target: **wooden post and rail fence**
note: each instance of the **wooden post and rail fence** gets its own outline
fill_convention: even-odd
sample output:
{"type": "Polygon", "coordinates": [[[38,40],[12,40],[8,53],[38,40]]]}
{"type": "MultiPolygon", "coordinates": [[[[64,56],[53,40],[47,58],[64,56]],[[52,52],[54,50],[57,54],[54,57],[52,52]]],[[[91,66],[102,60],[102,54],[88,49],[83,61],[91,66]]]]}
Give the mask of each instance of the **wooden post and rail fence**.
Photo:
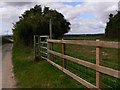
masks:
{"type": "Polygon", "coordinates": [[[102,48],[111,48],[120,49],[120,45],[119,42],[113,42],[103,41],[95,40],[97,41],[81,40],[60,40],[48,39],[47,37],[47,56],[48,54],[47,58],[42,56],[41,57],[46,60],[51,64],[56,67],[60,70],[74,79],[88,88],[94,89],[93,88],[99,89],[102,88],[101,83],[101,73],[114,77],[118,79],[120,79],[120,71],[118,70],[117,70],[103,66],[101,65],[102,57],[102,48]],[[72,44],[79,45],[92,46],[96,47],[96,64],[76,58],[69,56],[65,54],[65,45],[67,44],[72,44]],[[66,60],[68,60],[75,63],[79,64],[96,71],[96,85],[94,85],[78,76],[75,74],[66,69],[66,60]],[[59,53],[55,51],[53,51],[53,43],[60,43],[62,47],[61,50],[62,48],[62,53],[59,53]],[[62,58],[62,66],[61,66],[57,64],[53,61],[53,55],[57,56],[61,58],[62,58]]]}

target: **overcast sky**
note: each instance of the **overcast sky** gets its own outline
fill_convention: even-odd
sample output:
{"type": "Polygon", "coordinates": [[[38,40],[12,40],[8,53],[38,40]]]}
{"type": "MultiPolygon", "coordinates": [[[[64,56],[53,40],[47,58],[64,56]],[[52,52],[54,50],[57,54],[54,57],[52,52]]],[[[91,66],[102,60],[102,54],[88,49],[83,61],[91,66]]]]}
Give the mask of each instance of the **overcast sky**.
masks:
{"type": "Polygon", "coordinates": [[[116,14],[116,10],[118,10],[118,1],[120,0],[21,0],[17,2],[14,0],[1,0],[0,3],[0,35],[7,34],[12,34],[12,30],[11,30],[13,26],[12,23],[14,23],[19,20],[19,16],[23,13],[26,12],[24,11],[33,7],[37,4],[37,5],[48,6],[52,9],[56,9],[58,12],[62,13],[67,20],[70,21],[71,25],[71,29],[69,33],[70,34],[87,34],[100,33],[104,33],[106,25],[106,22],[108,22],[108,18],[110,13],[116,14]]]}

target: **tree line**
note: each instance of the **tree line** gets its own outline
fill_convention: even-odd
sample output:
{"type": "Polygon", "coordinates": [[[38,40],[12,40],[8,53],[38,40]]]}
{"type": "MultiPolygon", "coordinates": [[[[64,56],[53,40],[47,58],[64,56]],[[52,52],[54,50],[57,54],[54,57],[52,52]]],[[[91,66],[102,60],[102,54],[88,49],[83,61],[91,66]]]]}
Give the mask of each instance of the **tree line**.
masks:
{"type": "Polygon", "coordinates": [[[33,35],[49,35],[50,31],[49,33],[49,22],[51,18],[52,24],[52,30],[53,38],[60,38],[65,34],[63,33],[67,33],[70,29],[70,22],[69,22],[65,19],[63,15],[55,10],[49,9],[49,7],[44,7],[43,11],[42,8],[40,5],[36,5],[35,7],[30,9],[31,10],[27,10],[19,17],[19,21],[14,24],[13,32],[14,38],[14,44],[17,45],[21,43],[22,44],[26,46],[30,46],[33,45],[33,35]]]}
{"type": "Polygon", "coordinates": [[[105,37],[111,39],[116,39],[120,40],[120,10],[119,12],[118,10],[116,15],[110,14],[109,17],[109,22],[107,22],[107,25],[105,29],[105,37]]]}
{"type": "MultiPolygon", "coordinates": [[[[22,44],[26,46],[32,46],[33,44],[33,36],[36,35],[49,35],[50,31],[49,33],[49,22],[51,18],[52,24],[52,30],[53,38],[58,39],[58,38],[62,38],[65,33],[69,32],[70,28],[70,22],[66,20],[62,14],[55,10],[53,10],[48,7],[44,7],[42,11],[42,9],[41,5],[36,5],[35,7],[30,9],[31,10],[27,10],[19,17],[19,21],[15,23],[14,24],[13,31],[14,45],[17,45],[22,44]]],[[[116,15],[110,14],[109,17],[109,22],[107,22],[107,25],[105,29],[105,37],[111,39],[111,38],[114,39],[119,38],[120,40],[120,11],[118,11],[116,15]]]]}

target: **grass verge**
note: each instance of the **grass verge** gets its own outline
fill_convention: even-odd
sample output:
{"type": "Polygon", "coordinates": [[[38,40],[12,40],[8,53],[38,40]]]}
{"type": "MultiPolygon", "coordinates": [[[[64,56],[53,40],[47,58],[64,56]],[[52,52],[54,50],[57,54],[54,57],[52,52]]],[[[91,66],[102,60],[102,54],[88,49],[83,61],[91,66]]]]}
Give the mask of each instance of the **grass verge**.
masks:
{"type": "Polygon", "coordinates": [[[38,62],[34,62],[33,49],[24,47],[14,47],[13,50],[13,57],[14,71],[17,82],[17,87],[20,88],[85,88],[85,87],[74,80],[73,79],[57,69],[57,68],[54,67],[46,61],[45,60],[38,62]]]}

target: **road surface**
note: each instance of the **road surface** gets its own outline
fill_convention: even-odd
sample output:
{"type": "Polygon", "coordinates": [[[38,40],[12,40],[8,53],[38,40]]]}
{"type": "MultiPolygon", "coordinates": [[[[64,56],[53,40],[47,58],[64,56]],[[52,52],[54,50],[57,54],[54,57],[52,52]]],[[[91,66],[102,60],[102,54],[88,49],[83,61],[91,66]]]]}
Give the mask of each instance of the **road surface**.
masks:
{"type": "Polygon", "coordinates": [[[6,44],[2,46],[2,88],[15,88],[15,84],[16,84],[14,77],[14,76],[12,68],[13,68],[12,63],[12,44],[6,44]]]}
{"type": "Polygon", "coordinates": [[[2,46],[0,46],[0,90],[2,89],[2,46]]]}

